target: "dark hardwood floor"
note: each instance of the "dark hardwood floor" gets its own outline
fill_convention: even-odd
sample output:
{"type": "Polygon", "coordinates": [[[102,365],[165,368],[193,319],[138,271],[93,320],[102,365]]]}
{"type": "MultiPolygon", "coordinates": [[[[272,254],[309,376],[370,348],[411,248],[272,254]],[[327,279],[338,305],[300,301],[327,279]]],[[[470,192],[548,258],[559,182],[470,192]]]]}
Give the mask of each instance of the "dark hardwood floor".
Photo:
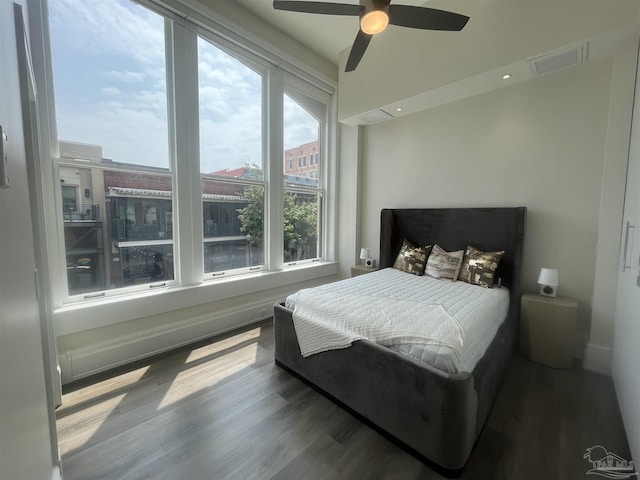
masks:
{"type": "MultiPolygon", "coordinates": [[[[272,325],[266,322],[67,386],[56,418],[65,480],[123,479],[439,479],[445,477],[290,374],[274,365],[272,325]]],[[[576,369],[558,370],[540,366],[516,355],[493,409],[460,479],[572,480],[585,479],[591,466],[583,457],[588,447],[600,445],[630,461],[630,454],[610,378],[576,369]]]]}

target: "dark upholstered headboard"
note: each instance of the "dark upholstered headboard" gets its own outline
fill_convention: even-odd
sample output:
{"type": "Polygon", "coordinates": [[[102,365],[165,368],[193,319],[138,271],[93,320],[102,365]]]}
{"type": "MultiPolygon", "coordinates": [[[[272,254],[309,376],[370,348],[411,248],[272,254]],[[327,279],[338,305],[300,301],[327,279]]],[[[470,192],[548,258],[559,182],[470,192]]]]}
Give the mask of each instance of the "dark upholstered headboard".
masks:
{"type": "Polygon", "coordinates": [[[526,214],[526,206],[512,208],[456,208],[434,209],[383,209],[381,213],[380,254],[380,269],[392,266],[405,238],[418,245],[437,244],[448,251],[465,249],[468,244],[484,251],[506,250],[497,272],[504,285],[510,288],[512,300],[519,300],[521,293],[521,273],[526,214]]]}

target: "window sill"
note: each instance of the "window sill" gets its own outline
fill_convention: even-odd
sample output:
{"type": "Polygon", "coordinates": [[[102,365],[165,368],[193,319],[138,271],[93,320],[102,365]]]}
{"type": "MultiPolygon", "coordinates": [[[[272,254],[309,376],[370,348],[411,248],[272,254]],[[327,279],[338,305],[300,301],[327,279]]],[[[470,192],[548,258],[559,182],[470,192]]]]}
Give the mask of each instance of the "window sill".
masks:
{"type": "Polygon", "coordinates": [[[55,310],[56,336],[63,336],[167,312],[228,299],[248,294],[262,292],[282,287],[292,286],[291,291],[296,291],[298,283],[338,274],[338,265],[334,262],[319,262],[287,268],[281,271],[263,271],[250,274],[217,279],[194,286],[171,287],[134,294],[108,297],[61,306],[55,310]]]}

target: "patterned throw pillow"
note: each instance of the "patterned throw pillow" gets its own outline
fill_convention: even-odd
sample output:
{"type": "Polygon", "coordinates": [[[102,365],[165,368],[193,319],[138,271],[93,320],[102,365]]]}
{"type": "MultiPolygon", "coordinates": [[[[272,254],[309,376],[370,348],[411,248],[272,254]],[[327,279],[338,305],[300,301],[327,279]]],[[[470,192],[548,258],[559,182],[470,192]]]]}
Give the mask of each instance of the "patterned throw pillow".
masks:
{"type": "Polygon", "coordinates": [[[484,252],[469,245],[466,249],[462,266],[460,273],[459,279],[468,283],[481,286],[485,288],[493,288],[494,274],[505,251],[488,252],[484,252]]]}
{"type": "Polygon", "coordinates": [[[426,266],[425,274],[438,279],[448,279],[455,281],[458,277],[463,260],[464,250],[462,250],[451,252],[447,252],[438,245],[434,245],[426,266]]]}
{"type": "Polygon", "coordinates": [[[425,267],[427,262],[427,258],[431,250],[431,246],[419,247],[405,239],[398,255],[396,259],[393,267],[402,271],[420,276],[424,274],[425,267]]]}

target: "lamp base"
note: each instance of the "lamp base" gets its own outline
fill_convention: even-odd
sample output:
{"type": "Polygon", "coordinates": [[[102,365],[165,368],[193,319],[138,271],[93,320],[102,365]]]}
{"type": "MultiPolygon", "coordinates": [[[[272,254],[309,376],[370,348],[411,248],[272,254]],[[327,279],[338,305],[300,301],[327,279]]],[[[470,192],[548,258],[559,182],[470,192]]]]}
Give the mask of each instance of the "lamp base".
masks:
{"type": "Polygon", "coordinates": [[[364,264],[365,262],[365,266],[370,267],[375,267],[375,260],[372,258],[366,258],[364,264]]]}
{"type": "Polygon", "coordinates": [[[540,295],[545,296],[552,297],[556,297],[557,295],[557,286],[545,285],[540,285],[540,295]]]}

